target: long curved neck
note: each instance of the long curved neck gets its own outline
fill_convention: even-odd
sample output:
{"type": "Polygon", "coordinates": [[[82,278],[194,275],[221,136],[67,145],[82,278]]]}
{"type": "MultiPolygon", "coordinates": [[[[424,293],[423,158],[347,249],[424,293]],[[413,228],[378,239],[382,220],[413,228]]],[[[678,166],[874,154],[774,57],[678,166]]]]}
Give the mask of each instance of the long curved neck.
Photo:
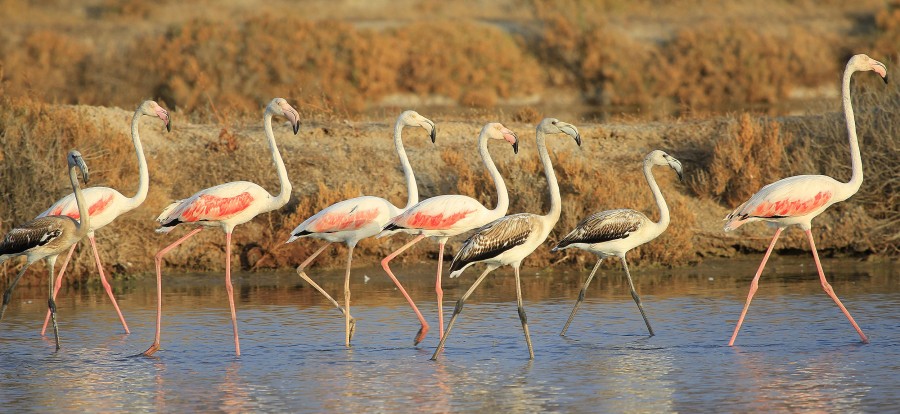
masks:
{"type": "Polygon", "coordinates": [[[131,126],[131,132],[133,143],[137,157],[139,172],[139,184],[137,192],[134,196],[128,199],[128,210],[134,209],[142,204],[146,199],[149,187],[149,177],[147,164],[139,134],[139,120],[143,116],[139,108],[134,115],[131,126]]]}
{"type": "Polygon", "coordinates": [[[266,112],[264,119],[264,127],[274,164],[275,164],[280,185],[280,190],[278,194],[271,199],[271,203],[269,207],[269,211],[279,208],[285,205],[289,200],[292,189],[292,185],[289,181],[283,160],[277,146],[272,128],[272,113],[266,112]]]}
{"type": "Polygon", "coordinates": [[[69,166],[69,173],[70,179],[79,213],[79,219],[76,228],[77,230],[75,236],[78,240],[82,238],[90,231],[90,216],[87,203],[85,202],[79,183],[75,166],[69,166]]]}
{"type": "Polygon", "coordinates": [[[503,178],[496,167],[488,150],[487,143],[488,139],[486,131],[483,130],[479,138],[479,152],[485,166],[495,184],[498,197],[497,205],[491,211],[499,217],[505,215],[508,209],[509,205],[508,191],[503,178]]]}
{"type": "Polygon", "coordinates": [[[408,200],[403,210],[407,210],[419,201],[419,197],[416,180],[411,165],[409,161],[401,138],[401,133],[404,125],[398,118],[398,120],[394,128],[394,142],[396,151],[402,167],[407,188],[408,200]]]}
{"type": "Polygon", "coordinates": [[[539,129],[536,134],[536,138],[539,155],[544,171],[549,189],[551,205],[549,213],[544,216],[554,224],[558,221],[561,211],[561,198],[558,183],[546,145],[545,140],[545,134],[539,129]]]}
{"type": "Polygon", "coordinates": [[[670,213],[666,202],[652,173],[653,164],[651,162],[645,161],[643,167],[643,171],[652,193],[655,201],[660,212],[660,217],[659,221],[655,223],[659,233],[662,233],[668,226],[670,222],[670,213]]]}
{"type": "Polygon", "coordinates": [[[850,88],[850,79],[855,70],[847,68],[844,73],[842,85],[842,100],[847,126],[851,157],[851,165],[852,173],[850,181],[841,187],[844,193],[836,196],[835,198],[843,197],[843,199],[849,198],[859,190],[863,180],[863,172],[854,114],[852,106],[850,88]]]}

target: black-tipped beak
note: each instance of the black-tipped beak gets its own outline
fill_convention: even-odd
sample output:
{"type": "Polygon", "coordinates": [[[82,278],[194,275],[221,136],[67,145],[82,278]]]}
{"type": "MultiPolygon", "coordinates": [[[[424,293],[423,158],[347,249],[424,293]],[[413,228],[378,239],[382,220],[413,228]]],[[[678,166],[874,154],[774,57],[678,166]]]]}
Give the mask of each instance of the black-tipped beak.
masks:
{"type": "Polygon", "coordinates": [[[171,132],[171,122],[170,119],[167,123],[166,121],[166,128],[167,132],[171,132]]]}
{"type": "Polygon", "coordinates": [[[576,142],[579,147],[582,145],[582,140],[580,134],[581,133],[577,134],[576,135],[574,138],[576,142]]]}
{"type": "Polygon", "coordinates": [[[514,154],[518,154],[519,142],[517,138],[514,143],[512,145],[514,152],[514,154]]]}
{"type": "Polygon", "coordinates": [[[298,121],[292,125],[294,135],[297,135],[300,128],[300,122],[298,121]]]}
{"type": "Polygon", "coordinates": [[[884,83],[887,84],[888,84],[888,77],[886,74],[883,78],[884,83]]]}
{"type": "Polygon", "coordinates": [[[436,128],[433,124],[432,126],[430,136],[432,143],[435,143],[436,141],[436,128]]]}
{"type": "Polygon", "coordinates": [[[679,179],[679,181],[683,182],[684,180],[683,175],[683,171],[681,170],[676,170],[677,175],[679,179]]]}

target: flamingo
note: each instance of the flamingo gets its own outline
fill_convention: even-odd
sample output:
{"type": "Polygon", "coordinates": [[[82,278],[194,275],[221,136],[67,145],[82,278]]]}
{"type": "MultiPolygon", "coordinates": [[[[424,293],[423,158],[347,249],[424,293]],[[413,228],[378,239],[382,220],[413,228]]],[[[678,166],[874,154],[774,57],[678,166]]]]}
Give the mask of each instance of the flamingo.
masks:
{"type": "MultiPolygon", "coordinates": [[[[171,127],[168,112],[154,101],[146,100],[135,111],[132,121],[131,130],[132,139],[138,161],[139,177],[139,183],[137,193],[131,198],[126,197],[116,190],[108,187],[92,187],[84,189],[83,193],[91,216],[89,232],[87,236],[91,244],[96,266],[100,275],[101,282],[115,309],[126,333],[131,333],[114,297],[111,287],[106,278],[96,245],[94,234],[95,231],[109,224],[119,216],[137,208],[143,203],[147,196],[149,184],[149,177],[147,165],[138,131],[139,121],[142,116],[155,116],[162,120],[167,130],[171,132],[171,127]]],[[[73,194],[69,194],[58,201],[37,217],[63,215],[78,220],[80,216],[77,204],[73,194]]],[[[66,267],[78,243],[72,245],[60,269],[53,292],[54,300],[61,287],[66,267]]],[[[48,309],[41,332],[44,336],[51,315],[48,309]]]]}
{"type": "MultiPolygon", "coordinates": [[[[401,138],[402,129],[406,126],[420,126],[427,132],[434,144],[436,133],[434,122],[409,109],[399,116],[394,127],[394,144],[402,166],[408,191],[408,200],[405,207],[399,208],[384,198],[369,196],[364,196],[338,202],[320,211],[297,226],[291,233],[288,243],[302,237],[309,237],[321,239],[327,242],[300,265],[297,269],[297,273],[333,303],[345,315],[345,345],[349,347],[355,323],[349,312],[350,302],[349,278],[354,247],[361,240],[378,234],[390,219],[405,211],[418,202],[418,191],[413,171],[406,154],[401,138]],[[326,247],[335,242],[345,243],[348,248],[348,254],[344,290],[345,307],[343,308],[318,285],[307,276],[304,270],[326,247]]],[[[408,295],[398,280],[394,279],[399,289],[408,300],[408,295]]]]}
{"type": "Polygon", "coordinates": [[[202,230],[206,227],[220,227],[226,235],[225,258],[225,284],[228,295],[233,329],[236,355],[240,356],[239,340],[230,270],[231,256],[231,237],[234,227],[249,221],[259,214],[275,210],[283,206],[288,202],[292,188],[288,178],[284,163],[276,144],[272,127],[272,116],[277,115],[288,119],[296,136],[300,126],[298,112],[282,98],[275,98],[267,106],[264,113],[264,128],[272,158],[275,165],[280,185],[279,193],[273,196],[260,186],[254,183],[243,181],[230,182],[199,191],[190,197],[173,203],[166,207],[156,220],[160,223],[160,227],[155,231],[166,234],[180,224],[186,224],[198,226],[187,234],[161,250],[155,256],[157,283],[157,316],[155,338],[154,342],[142,355],[151,356],[160,348],[161,311],[162,302],[161,269],[163,256],[168,252],[202,230]]]}
{"type": "Polygon", "coordinates": [[[868,343],[867,337],[841,302],[826,279],[818,256],[811,230],[811,221],[833,204],[846,200],[858,191],[863,181],[863,170],[850,94],[850,81],[852,74],[858,71],[875,71],[887,84],[887,73],[886,66],[864,54],[859,54],[850,58],[844,72],[842,84],[842,99],[849,138],[852,174],[849,182],[844,183],[823,175],[803,175],[786,178],[765,186],[748,200],[726,216],[724,228],[726,232],[736,229],[745,223],[757,221],[766,221],[774,224],[777,228],[751,284],[745,304],[728,346],[733,346],[753,296],[757,289],[760,276],[780,234],[786,228],[792,225],[798,225],[806,234],[823,288],[848,319],[857,332],[863,343],[868,343]]]}
{"type": "MultiPolygon", "coordinates": [[[[514,153],[518,153],[518,135],[499,123],[488,123],[481,130],[478,142],[480,156],[496,186],[498,201],[494,209],[489,210],[476,200],[470,197],[461,195],[441,195],[424,200],[407,209],[401,214],[391,219],[378,236],[379,238],[395,232],[404,232],[418,236],[383,259],[381,263],[386,272],[395,283],[400,285],[389,266],[389,262],[404,251],[426,237],[433,237],[439,244],[438,263],[435,288],[437,296],[440,332],[443,336],[443,320],[441,274],[445,244],[449,238],[474,229],[505,215],[509,206],[508,192],[503,179],[496,167],[488,150],[487,143],[489,139],[504,140],[513,146],[514,153]]],[[[414,339],[414,346],[423,340],[429,328],[427,323],[409,296],[403,293],[413,308],[422,326],[414,339]]]]}
{"type": "Polygon", "coordinates": [[[631,295],[638,307],[651,337],[654,334],[639,297],[635,290],[625,256],[627,252],[656,238],[666,230],[670,221],[669,210],[651,170],[654,165],[670,166],[677,174],[679,179],[683,178],[682,166],[679,160],[660,150],[656,150],[649,153],[643,161],[643,171],[660,213],[660,221],[654,222],[640,212],[630,209],[618,209],[599,212],[591,215],[583,220],[550,251],[557,251],[572,248],[578,248],[593,253],[599,257],[596,264],[582,287],[575,305],[559,336],[564,336],[585,296],[588,286],[604,259],[611,256],[619,257],[625,271],[631,291],[631,295]]]}
{"type": "Polygon", "coordinates": [[[78,168],[81,172],[83,180],[87,184],[89,177],[88,169],[81,154],[75,150],[70,150],[67,156],[70,181],[81,219],[80,221],[67,216],[45,216],[36,218],[10,230],[0,243],[0,263],[17,256],[26,256],[26,264],[18,273],[4,293],[0,316],[1,321],[14,289],[27,268],[33,263],[41,259],[46,261],[49,274],[48,307],[51,314],[56,350],[60,348],[55,302],[53,292],[55,263],[59,254],[77,243],[90,231],[90,215],[80,187],[75,169],[78,168]]]}
{"type": "Polygon", "coordinates": [[[502,217],[480,228],[466,240],[451,262],[450,269],[450,278],[457,277],[472,264],[484,262],[487,266],[485,270],[458,301],[445,332],[442,336],[438,346],[431,359],[435,360],[442,351],[456,319],[463,308],[465,301],[483,281],[490,272],[504,265],[512,265],[515,274],[518,312],[524,332],[530,359],[535,358],[527,324],[527,320],[522,299],[519,269],[522,261],[544,242],[560,217],[561,209],[561,198],[555,173],[546,147],[545,138],[547,134],[565,134],[572,137],[580,147],[582,138],[575,126],[552,118],[545,118],[536,127],[536,140],[540,159],[543,166],[549,189],[551,204],[549,213],[545,215],[522,213],[502,217]]]}

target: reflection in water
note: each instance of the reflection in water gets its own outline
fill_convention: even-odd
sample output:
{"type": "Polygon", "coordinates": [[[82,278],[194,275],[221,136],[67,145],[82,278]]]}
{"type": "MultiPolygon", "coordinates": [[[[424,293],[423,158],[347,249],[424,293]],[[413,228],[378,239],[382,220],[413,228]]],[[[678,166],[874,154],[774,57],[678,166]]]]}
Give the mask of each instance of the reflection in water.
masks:
{"type": "MultiPolygon", "coordinates": [[[[858,263],[826,262],[833,286],[873,339],[868,346],[848,339],[852,332],[819,285],[814,268],[805,261],[777,260],[762,280],[739,347],[725,347],[757,262],[750,260],[746,264],[667,270],[642,269],[635,281],[658,335],[649,337],[619,272],[601,270],[567,338],[557,336],[582,283],[583,268],[523,274],[523,288],[537,358],[529,362],[516,312],[514,282],[508,277],[491,278],[468,302],[456,336],[439,362],[428,361],[439,339],[432,335],[418,348],[411,345],[418,326],[406,303],[380,269],[354,270],[354,315],[359,322],[352,349],[343,347],[343,322],[331,305],[291,274],[239,274],[235,281],[241,296],[237,308],[244,355],[234,357],[227,301],[220,279],[209,275],[174,275],[166,282],[163,347],[154,358],[135,357],[152,338],[155,320],[154,283],[132,283],[116,294],[134,332],[124,336],[100,289],[68,289],[58,304],[64,339],[60,353],[37,335],[45,309],[43,286],[19,290],[0,325],[0,398],[6,411],[67,411],[248,412],[265,411],[358,412],[411,411],[434,412],[572,412],[823,411],[851,412],[892,410],[900,382],[900,282],[900,277],[892,266],[860,267],[858,263]]],[[[416,301],[433,301],[432,267],[402,271],[414,277],[402,281],[416,301]]],[[[343,289],[341,271],[317,275],[324,288],[337,293],[343,289]]],[[[447,298],[458,298],[472,281],[451,279],[444,288],[447,298]]],[[[435,324],[436,314],[425,314],[435,324]]]]}

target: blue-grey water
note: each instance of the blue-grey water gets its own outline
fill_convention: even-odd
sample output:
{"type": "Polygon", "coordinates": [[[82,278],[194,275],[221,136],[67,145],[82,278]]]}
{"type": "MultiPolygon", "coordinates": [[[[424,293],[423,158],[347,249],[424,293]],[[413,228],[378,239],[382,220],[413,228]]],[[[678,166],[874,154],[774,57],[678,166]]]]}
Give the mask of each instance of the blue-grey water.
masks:
{"type": "MultiPolygon", "coordinates": [[[[234,286],[243,355],[235,357],[223,274],[165,274],[162,349],[153,357],[135,356],[151,345],[155,320],[155,284],[153,279],[116,283],[117,298],[133,333],[125,334],[101,287],[92,285],[62,289],[58,302],[62,349],[55,353],[52,338],[38,336],[46,307],[46,287],[20,287],[0,325],[0,404],[5,412],[38,411],[410,412],[685,412],[809,411],[866,412],[894,411],[900,386],[900,274],[893,264],[871,264],[842,259],[824,263],[834,289],[872,342],[864,345],[840,311],[822,291],[810,257],[774,258],[763,278],[735,347],[726,346],[744,301],[756,261],[727,261],[680,269],[633,269],[635,282],[657,336],[649,337],[618,266],[603,266],[566,337],[558,336],[589,269],[524,270],[523,291],[536,357],[530,362],[515,305],[514,280],[510,269],[498,269],[468,301],[438,362],[429,361],[438,340],[432,267],[398,267],[397,273],[432,326],[429,336],[417,348],[411,344],[418,327],[413,311],[379,268],[354,268],[352,313],[358,320],[353,347],[343,347],[343,317],[293,273],[237,273],[234,286]]],[[[455,301],[476,277],[477,269],[459,279],[444,280],[446,319],[450,319],[455,301]]],[[[310,272],[335,298],[341,298],[342,271],[310,272]]]]}

